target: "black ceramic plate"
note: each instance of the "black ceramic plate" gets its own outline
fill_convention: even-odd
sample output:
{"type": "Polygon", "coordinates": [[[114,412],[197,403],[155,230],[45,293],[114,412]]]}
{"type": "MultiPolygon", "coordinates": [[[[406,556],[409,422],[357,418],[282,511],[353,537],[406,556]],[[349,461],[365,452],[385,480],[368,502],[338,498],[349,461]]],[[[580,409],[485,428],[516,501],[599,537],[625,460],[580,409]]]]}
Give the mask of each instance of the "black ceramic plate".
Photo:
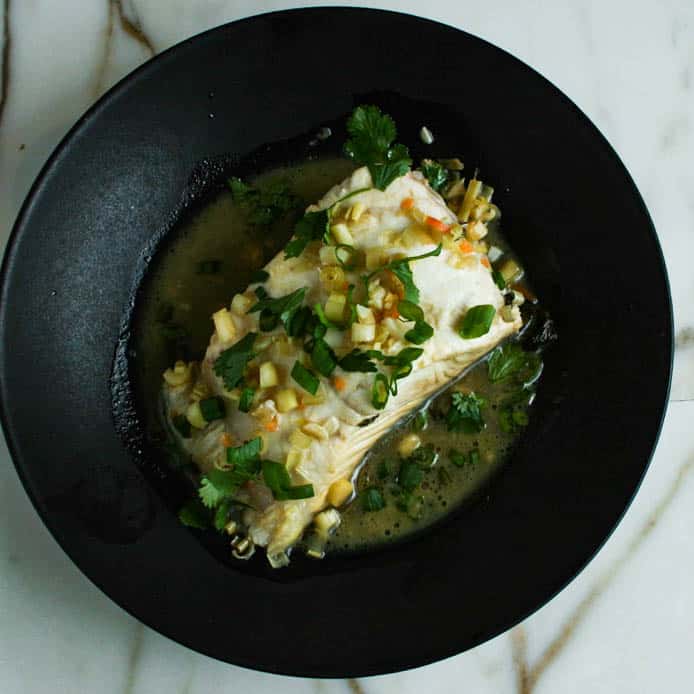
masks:
{"type": "Polygon", "coordinates": [[[398,14],[366,10],[312,9],[264,15],[216,29],[175,47],[132,74],[87,113],[53,155],[32,190],[18,220],[3,266],[0,324],[1,397],[5,431],[19,473],[44,522],[77,565],[118,604],[161,633],[218,659],[273,672],[320,676],[366,675],[414,667],[457,653],[502,632],[547,601],[581,569],[612,531],[637,489],[657,439],[668,394],[672,347],[671,306],[662,255],[649,216],[629,175],[603,137],[568,99],[527,66],[487,43],[446,26],[398,14]],[[560,340],[550,352],[533,422],[511,461],[483,495],[436,530],[388,551],[318,563],[298,562],[288,570],[272,573],[261,560],[238,567],[178,523],[172,510],[175,495],[168,475],[139,444],[127,364],[111,379],[115,353],[126,354],[134,294],[155,242],[207,178],[193,175],[203,160],[245,155],[267,144],[294,138],[338,119],[366,99],[391,110],[405,142],[416,148],[418,127],[425,122],[438,135],[432,155],[460,153],[495,183],[506,230],[558,326],[560,340]],[[113,387],[122,423],[135,446],[127,447],[113,424],[113,387]]]}

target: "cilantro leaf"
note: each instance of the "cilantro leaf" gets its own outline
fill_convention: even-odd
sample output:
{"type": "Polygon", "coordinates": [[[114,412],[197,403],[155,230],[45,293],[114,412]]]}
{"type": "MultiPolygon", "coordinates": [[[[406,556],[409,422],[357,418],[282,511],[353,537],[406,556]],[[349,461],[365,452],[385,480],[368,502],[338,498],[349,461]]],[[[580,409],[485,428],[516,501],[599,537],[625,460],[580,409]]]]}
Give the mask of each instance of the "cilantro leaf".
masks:
{"type": "Polygon", "coordinates": [[[400,262],[398,263],[393,263],[390,269],[400,281],[402,283],[404,290],[404,300],[418,305],[420,297],[419,291],[414,283],[412,271],[408,262],[400,262]]]}
{"type": "Polygon", "coordinates": [[[428,159],[424,159],[421,163],[420,168],[422,172],[427,179],[431,187],[437,192],[441,191],[448,181],[449,174],[445,167],[435,161],[428,159]]]}
{"type": "Polygon", "coordinates": [[[383,162],[375,162],[369,165],[369,169],[373,180],[374,186],[380,190],[385,190],[391,182],[407,173],[412,162],[408,149],[404,145],[398,144],[387,151],[383,162]]]}
{"type": "Polygon", "coordinates": [[[535,352],[526,352],[518,343],[506,343],[493,351],[488,360],[488,375],[490,382],[495,383],[503,381],[514,375],[518,375],[523,380],[533,381],[535,374],[541,367],[541,360],[535,352]]]}
{"type": "Polygon", "coordinates": [[[206,529],[209,525],[208,513],[202,502],[198,498],[193,498],[184,504],[178,512],[178,518],[185,526],[201,529],[206,529]]]}
{"type": "Polygon", "coordinates": [[[347,121],[347,129],[351,138],[345,145],[345,151],[350,158],[356,161],[365,163],[371,160],[376,160],[384,155],[398,134],[394,121],[389,115],[381,113],[378,107],[371,105],[357,107],[347,121]]]}
{"type": "Polygon", "coordinates": [[[246,366],[251,359],[255,356],[252,350],[257,334],[255,333],[249,333],[234,345],[221,353],[214,364],[214,368],[215,374],[223,379],[226,388],[230,390],[236,387],[242,380],[246,366]]]}
{"type": "Polygon", "coordinates": [[[267,330],[273,329],[276,324],[276,319],[280,320],[288,331],[292,329],[291,324],[295,315],[300,308],[308,288],[304,287],[282,297],[274,298],[267,296],[263,297],[250,308],[248,313],[261,312],[261,318],[268,317],[271,319],[264,325],[267,330]]]}
{"type": "Polygon", "coordinates": [[[409,347],[401,350],[398,354],[385,357],[384,364],[388,366],[400,366],[411,363],[417,359],[422,355],[424,350],[420,348],[415,348],[409,347]]]}
{"type": "Polygon", "coordinates": [[[219,532],[223,531],[229,520],[229,514],[231,506],[229,501],[225,499],[217,508],[214,517],[214,526],[219,532]]]}
{"type": "Polygon", "coordinates": [[[357,164],[368,166],[374,185],[381,190],[385,190],[392,181],[406,173],[412,163],[407,148],[400,144],[393,145],[397,132],[393,119],[374,105],[358,106],[347,121],[347,128],[350,138],[345,144],[344,153],[357,164]]]}
{"type": "Polygon", "coordinates": [[[214,508],[223,501],[226,495],[224,491],[215,485],[209,477],[205,476],[201,478],[201,484],[198,490],[199,497],[203,504],[208,508],[214,508]]]}
{"type": "Polygon", "coordinates": [[[307,213],[297,222],[294,228],[294,237],[288,244],[285,249],[285,259],[296,257],[300,256],[310,242],[322,239],[329,230],[329,214],[328,210],[323,210],[307,213]]]}
{"type": "Polygon", "coordinates": [[[229,178],[228,183],[234,202],[247,211],[249,223],[257,225],[270,225],[295,209],[300,205],[300,200],[290,189],[287,183],[281,180],[268,183],[258,188],[248,185],[239,178],[229,178]]]}
{"type": "Polygon", "coordinates": [[[344,371],[351,372],[361,372],[363,373],[376,372],[377,368],[373,361],[370,352],[365,352],[358,349],[354,349],[339,360],[339,365],[344,371]]]}
{"type": "Polygon", "coordinates": [[[473,392],[466,394],[457,392],[453,394],[451,406],[447,414],[446,419],[447,427],[449,431],[460,431],[469,434],[478,433],[482,431],[485,425],[482,415],[481,410],[485,406],[485,401],[473,392]]]}
{"type": "Polygon", "coordinates": [[[230,465],[229,469],[223,469],[213,468],[201,478],[201,485],[198,491],[201,501],[209,508],[214,508],[227,501],[237,492],[240,486],[257,475],[260,470],[259,456],[262,445],[261,437],[257,437],[237,447],[227,448],[227,463],[230,465]]]}
{"type": "Polygon", "coordinates": [[[431,251],[415,256],[406,257],[392,261],[381,267],[377,268],[367,275],[362,276],[362,280],[367,288],[368,295],[368,284],[371,278],[383,271],[389,270],[393,272],[398,279],[403,284],[404,292],[404,299],[413,304],[419,304],[419,293],[418,289],[414,283],[412,272],[409,263],[413,261],[440,255],[442,248],[442,244],[439,244],[436,248],[431,251]]]}

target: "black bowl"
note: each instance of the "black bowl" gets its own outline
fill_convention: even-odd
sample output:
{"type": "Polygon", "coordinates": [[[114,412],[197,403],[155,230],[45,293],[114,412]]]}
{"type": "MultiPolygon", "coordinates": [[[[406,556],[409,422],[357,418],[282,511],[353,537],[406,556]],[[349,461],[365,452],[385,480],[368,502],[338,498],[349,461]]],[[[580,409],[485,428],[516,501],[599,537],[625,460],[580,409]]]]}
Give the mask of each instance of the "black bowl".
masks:
{"type": "Polygon", "coordinates": [[[649,216],[632,181],[612,149],[586,117],[553,86],[518,60],[477,38],[436,23],[388,12],[350,9],[309,9],[264,15],[224,26],[176,46],[129,76],[82,118],[42,170],[17,221],[2,270],[0,367],[3,425],[19,473],[43,521],[76,564],[119,605],[162,633],[208,655],[240,665],[275,672],[326,677],[381,673],[417,666],[458,653],[500,633],[538,608],[574,577],[611,533],[639,486],[656,441],[668,395],[672,350],[671,306],[663,258],[649,216]],[[149,260],[174,220],[214,184],[219,167],[200,164],[260,151],[264,144],[291,140],[342,117],[364,100],[378,102],[397,119],[402,140],[416,148],[418,127],[426,123],[437,135],[432,155],[460,153],[496,185],[506,232],[525,261],[536,288],[556,322],[561,339],[550,352],[533,422],[511,460],[484,493],[437,529],[387,551],[296,565],[274,574],[259,561],[240,566],[221,560],[214,547],[180,525],[172,511],[175,483],[142,445],[127,358],[133,307],[149,260]]]}

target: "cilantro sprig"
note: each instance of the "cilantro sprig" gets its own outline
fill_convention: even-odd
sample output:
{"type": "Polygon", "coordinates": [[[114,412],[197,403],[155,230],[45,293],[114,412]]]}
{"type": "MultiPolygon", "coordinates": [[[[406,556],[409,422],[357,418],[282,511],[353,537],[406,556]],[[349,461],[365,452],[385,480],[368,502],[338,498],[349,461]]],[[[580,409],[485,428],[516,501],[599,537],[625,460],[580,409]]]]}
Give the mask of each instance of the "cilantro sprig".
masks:
{"type": "Polygon", "coordinates": [[[338,205],[348,199],[368,190],[370,188],[360,188],[344,196],[335,202],[329,207],[323,210],[307,212],[296,224],[294,228],[294,237],[287,245],[285,249],[285,259],[296,257],[300,256],[309,244],[314,241],[322,240],[327,243],[330,236],[330,225],[334,211],[338,205]]]}
{"type": "Polygon", "coordinates": [[[430,159],[423,159],[419,168],[427,179],[431,188],[437,192],[441,191],[449,180],[449,173],[447,169],[438,162],[430,159]]]}
{"type": "Polygon", "coordinates": [[[313,241],[322,239],[329,231],[330,216],[329,211],[327,209],[318,211],[306,213],[296,224],[294,230],[294,237],[287,245],[285,249],[285,259],[296,257],[301,255],[309,243],[313,241]]]}
{"type": "Polygon", "coordinates": [[[469,434],[479,433],[484,429],[485,423],[482,414],[482,409],[485,405],[485,401],[473,392],[466,394],[457,392],[452,395],[451,406],[446,417],[446,422],[448,431],[458,431],[469,434]]]}
{"type": "Polygon", "coordinates": [[[238,386],[243,379],[245,369],[248,363],[255,355],[253,351],[254,342],[258,334],[251,332],[234,345],[221,353],[214,364],[214,370],[217,376],[223,379],[226,389],[230,390],[238,386]]]}
{"type": "Polygon", "coordinates": [[[348,120],[347,127],[350,138],[345,144],[344,153],[358,165],[366,165],[369,169],[374,186],[384,191],[392,181],[408,172],[412,162],[407,147],[401,144],[393,144],[398,132],[392,117],[382,113],[378,107],[371,105],[357,107],[348,120]]]}
{"type": "Polygon", "coordinates": [[[397,259],[375,269],[361,278],[366,287],[368,296],[368,284],[373,277],[385,271],[390,270],[399,279],[403,286],[404,290],[404,299],[414,304],[418,304],[420,297],[419,291],[414,282],[412,271],[410,267],[411,262],[431,257],[440,256],[442,249],[442,244],[440,244],[431,251],[418,255],[397,259]]]}
{"type": "Polygon", "coordinates": [[[300,199],[291,191],[287,183],[281,180],[272,182],[261,187],[250,186],[239,178],[233,177],[228,180],[228,185],[235,203],[247,212],[250,224],[262,226],[271,224],[297,209],[301,203],[300,199]]]}
{"type": "Polygon", "coordinates": [[[268,296],[264,296],[249,309],[248,313],[261,312],[260,322],[262,331],[268,332],[273,330],[281,321],[288,333],[295,332],[292,328],[292,322],[295,316],[301,307],[307,288],[303,287],[285,296],[274,298],[268,296]]]}

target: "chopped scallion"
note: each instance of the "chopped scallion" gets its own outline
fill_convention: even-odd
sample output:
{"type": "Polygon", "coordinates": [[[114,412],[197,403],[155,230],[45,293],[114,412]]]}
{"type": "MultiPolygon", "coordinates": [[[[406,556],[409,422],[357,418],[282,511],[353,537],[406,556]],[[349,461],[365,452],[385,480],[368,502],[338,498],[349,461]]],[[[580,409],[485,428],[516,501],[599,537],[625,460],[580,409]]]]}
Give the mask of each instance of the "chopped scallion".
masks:
{"type": "Polygon", "coordinates": [[[507,285],[505,280],[502,274],[498,270],[494,269],[492,272],[492,278],[498,288],[501,290],[505,289],[507,285]]]}
{"type": "Polygon", "coordinates": [[[312,395],[315,395],[318,389],[320,382],[318,378],[298,361],[296,361],[292,369],[291,375],[295,382],[312,395]]]}
{"type": "Polygon", "coordinates": [[[372,404],[375,409],[384,409],[387,403],[389,396],[389,383],[387,378],[383,373],[379,373],[375,375],[372,391],[372,404]]]}
{"type": "Polygon", "coordinates": [[[362,507],[364,511],[371,512],[377,511],[383,509],[385,506],[385,502],[379,490],[373,487],[365,489],[361,496],[362,500],[362,507]]]}
{"type": "Polygon", "coordinates": [[[338,363],[336,355],[324,339],[319,338],[314,340],[314,345],[311,353],[312,363],[315,369],[323,376],[328,377],[332,374],[338,363]]]}

